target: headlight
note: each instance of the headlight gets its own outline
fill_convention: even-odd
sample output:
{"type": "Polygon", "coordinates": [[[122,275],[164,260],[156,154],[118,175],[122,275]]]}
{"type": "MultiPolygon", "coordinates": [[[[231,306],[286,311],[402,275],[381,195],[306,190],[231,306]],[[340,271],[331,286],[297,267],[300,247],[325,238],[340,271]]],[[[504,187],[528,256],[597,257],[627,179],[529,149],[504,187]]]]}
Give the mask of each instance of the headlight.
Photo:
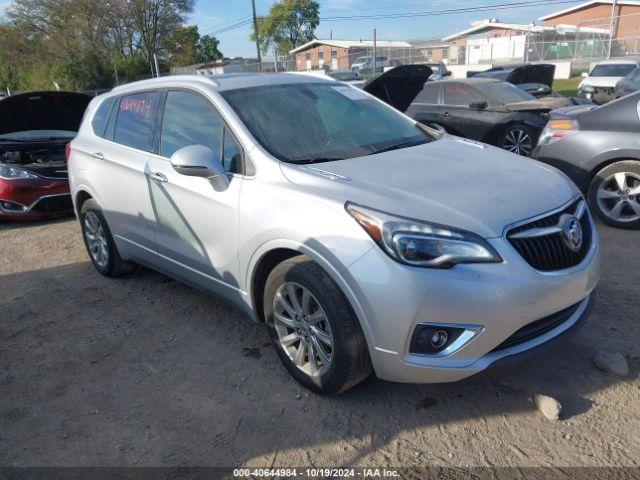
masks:
{"type": "Polygon", "coordinates": [[[348,202],[345,207],[348,212],[383,250],[394,259],[401,263],[413,266],[435,268],[450,268],[459,263],[498,263],[503,261],[497,252],[481,237],[472,233],[426,222],[396,216],[348,202]]]}
{"type": "Polygon", "coordinates": [[[7,179],[32,178],[38,178],[38,176],[19,167],[12,166],[4,164],[0,164],[0,178],[7,179]]]}
{"type": "Polygon", "coordinates": [[[574,120],[563,119],[561,120],[552,120],[548,122],[539,138],[538,145],[549,145],[558,141],[578,131],[578,123],[574,120]]]}

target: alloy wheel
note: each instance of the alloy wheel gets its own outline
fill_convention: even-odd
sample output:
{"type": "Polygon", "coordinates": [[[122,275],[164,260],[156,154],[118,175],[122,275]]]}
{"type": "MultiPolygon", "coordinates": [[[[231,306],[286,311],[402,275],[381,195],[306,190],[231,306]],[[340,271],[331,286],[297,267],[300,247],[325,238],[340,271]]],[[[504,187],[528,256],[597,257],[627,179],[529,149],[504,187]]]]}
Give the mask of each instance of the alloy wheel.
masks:
{"type": "Polygon", "coordinates": [[[518,128],[513,128],[508,131],[503,141],[502,148],[514,153],[525,156],[529,156],[533,148],[533,142],[529,134],[525,130],[518,128]]]}
{"type": "Polygon", "coordinates": [[[106,235],[101,221],[97,215],[92,211],[86,213],[84,220],[84,233],[90,255],[99,267],[103,268],[107,266],[109,260],[108,245],[106,235]]]}
{"type": "Polygon", "coordinates": [[[598,205],[603,214],[613,221],[620,222],[633,222],[640,219],[640,175],[629,172],[620,172],[607,177],[599,186],[597,192],[597,199],[598,205]]]}
{"type": "Polygon", "coordinates": [[[294,282],[286,282],[277,289],[273,302],[273,310],[274,324],[280,345],[291,361],[295,364],[298,369],[311,376],[322,376],[330,367],[333,359],[334,349],[334,341],[329,322],[322,307],[315,297],[306,287],[294,282]]]}

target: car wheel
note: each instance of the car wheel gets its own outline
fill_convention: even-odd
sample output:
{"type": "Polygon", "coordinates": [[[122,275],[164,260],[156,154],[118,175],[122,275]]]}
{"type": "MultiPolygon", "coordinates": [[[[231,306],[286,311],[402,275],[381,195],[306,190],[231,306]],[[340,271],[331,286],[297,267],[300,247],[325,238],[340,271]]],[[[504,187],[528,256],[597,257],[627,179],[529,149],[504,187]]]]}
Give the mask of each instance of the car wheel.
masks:
{"type": "Polygon", "coordinates": [[[358,321],[340,289],[322,268],[306,256],[298,256],[282,262],[273,269],[266,282],[264,294],[264,313],[273,344],[281,361],[292,376],[304,386],[320,394],[339,394],[356,385],[368,377],[372,369],[366,342],[358,321]]]}
{"type": "Polygon", "coordinates": [[[115,277],[132,270],[134,266],[130,263],[122,260],[118,252],[106,220],[98,204],[94,200],[90,199],[83,203],[80,213],[80,219],[83,236],[86,248],[93,265],[100,273],[108,277],[115,277]]]}
{"type": "Polygon", "coordinates": [[[614,163],[600,170],[591,181],[588,192],[588,198],[591,209],[601,218],[604,223],[617,228],[634,229],[640,228],[640,161],[634,160],[627,160],[614,163]]]}
{"type": "Polygon", "coordinates": [[[506,128],[499,140],[499,147],[514,153],[525,156],[530,156],[536,144],[537,136],[532,129],[524,125],[513,125],[506,128]]]}

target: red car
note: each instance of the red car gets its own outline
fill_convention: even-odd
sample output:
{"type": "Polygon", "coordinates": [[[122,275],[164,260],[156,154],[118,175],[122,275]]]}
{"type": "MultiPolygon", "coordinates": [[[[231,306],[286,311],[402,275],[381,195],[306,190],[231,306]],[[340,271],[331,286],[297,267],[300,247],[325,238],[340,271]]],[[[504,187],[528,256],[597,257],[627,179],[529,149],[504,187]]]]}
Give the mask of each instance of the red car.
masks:
{"type": "Polygon", "coordinates": [[[0,100],[0,221],[10,219],[37,219],[74,213],[69,191],[65,146],[75,137],[85,110],[92,97],[83,94],[53,91],[55,92],[33,92],[6,97],[0,100]]]}

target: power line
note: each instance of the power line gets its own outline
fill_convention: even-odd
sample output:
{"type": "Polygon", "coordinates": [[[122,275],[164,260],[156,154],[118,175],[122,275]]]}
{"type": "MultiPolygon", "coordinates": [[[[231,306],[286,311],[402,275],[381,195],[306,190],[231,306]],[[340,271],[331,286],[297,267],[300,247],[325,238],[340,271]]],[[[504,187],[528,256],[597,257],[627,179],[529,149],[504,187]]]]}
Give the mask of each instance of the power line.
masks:
{"type": "MultiPolygon", "coordinates": [[[[525,0],[527,1],[505,3],[467,7],[454,8],[438,10],[406,12],[400,12],[384,14],[329,16],[320,17],[320,22],[353,21],[389,19],[433,16],[450,15],[488,11],[524,8],[538,6],[557,5],[562,4],[575,3],[576,0],[525,0]]],[[[213,35],[218,35],[244,26],[250,24],[253,20],[251,16],[244,20],[235,24],[220,29],[212,32],[213,35]]],[[[365,9],[353,10],[356,11],[365,11],[365,9]]]]}

